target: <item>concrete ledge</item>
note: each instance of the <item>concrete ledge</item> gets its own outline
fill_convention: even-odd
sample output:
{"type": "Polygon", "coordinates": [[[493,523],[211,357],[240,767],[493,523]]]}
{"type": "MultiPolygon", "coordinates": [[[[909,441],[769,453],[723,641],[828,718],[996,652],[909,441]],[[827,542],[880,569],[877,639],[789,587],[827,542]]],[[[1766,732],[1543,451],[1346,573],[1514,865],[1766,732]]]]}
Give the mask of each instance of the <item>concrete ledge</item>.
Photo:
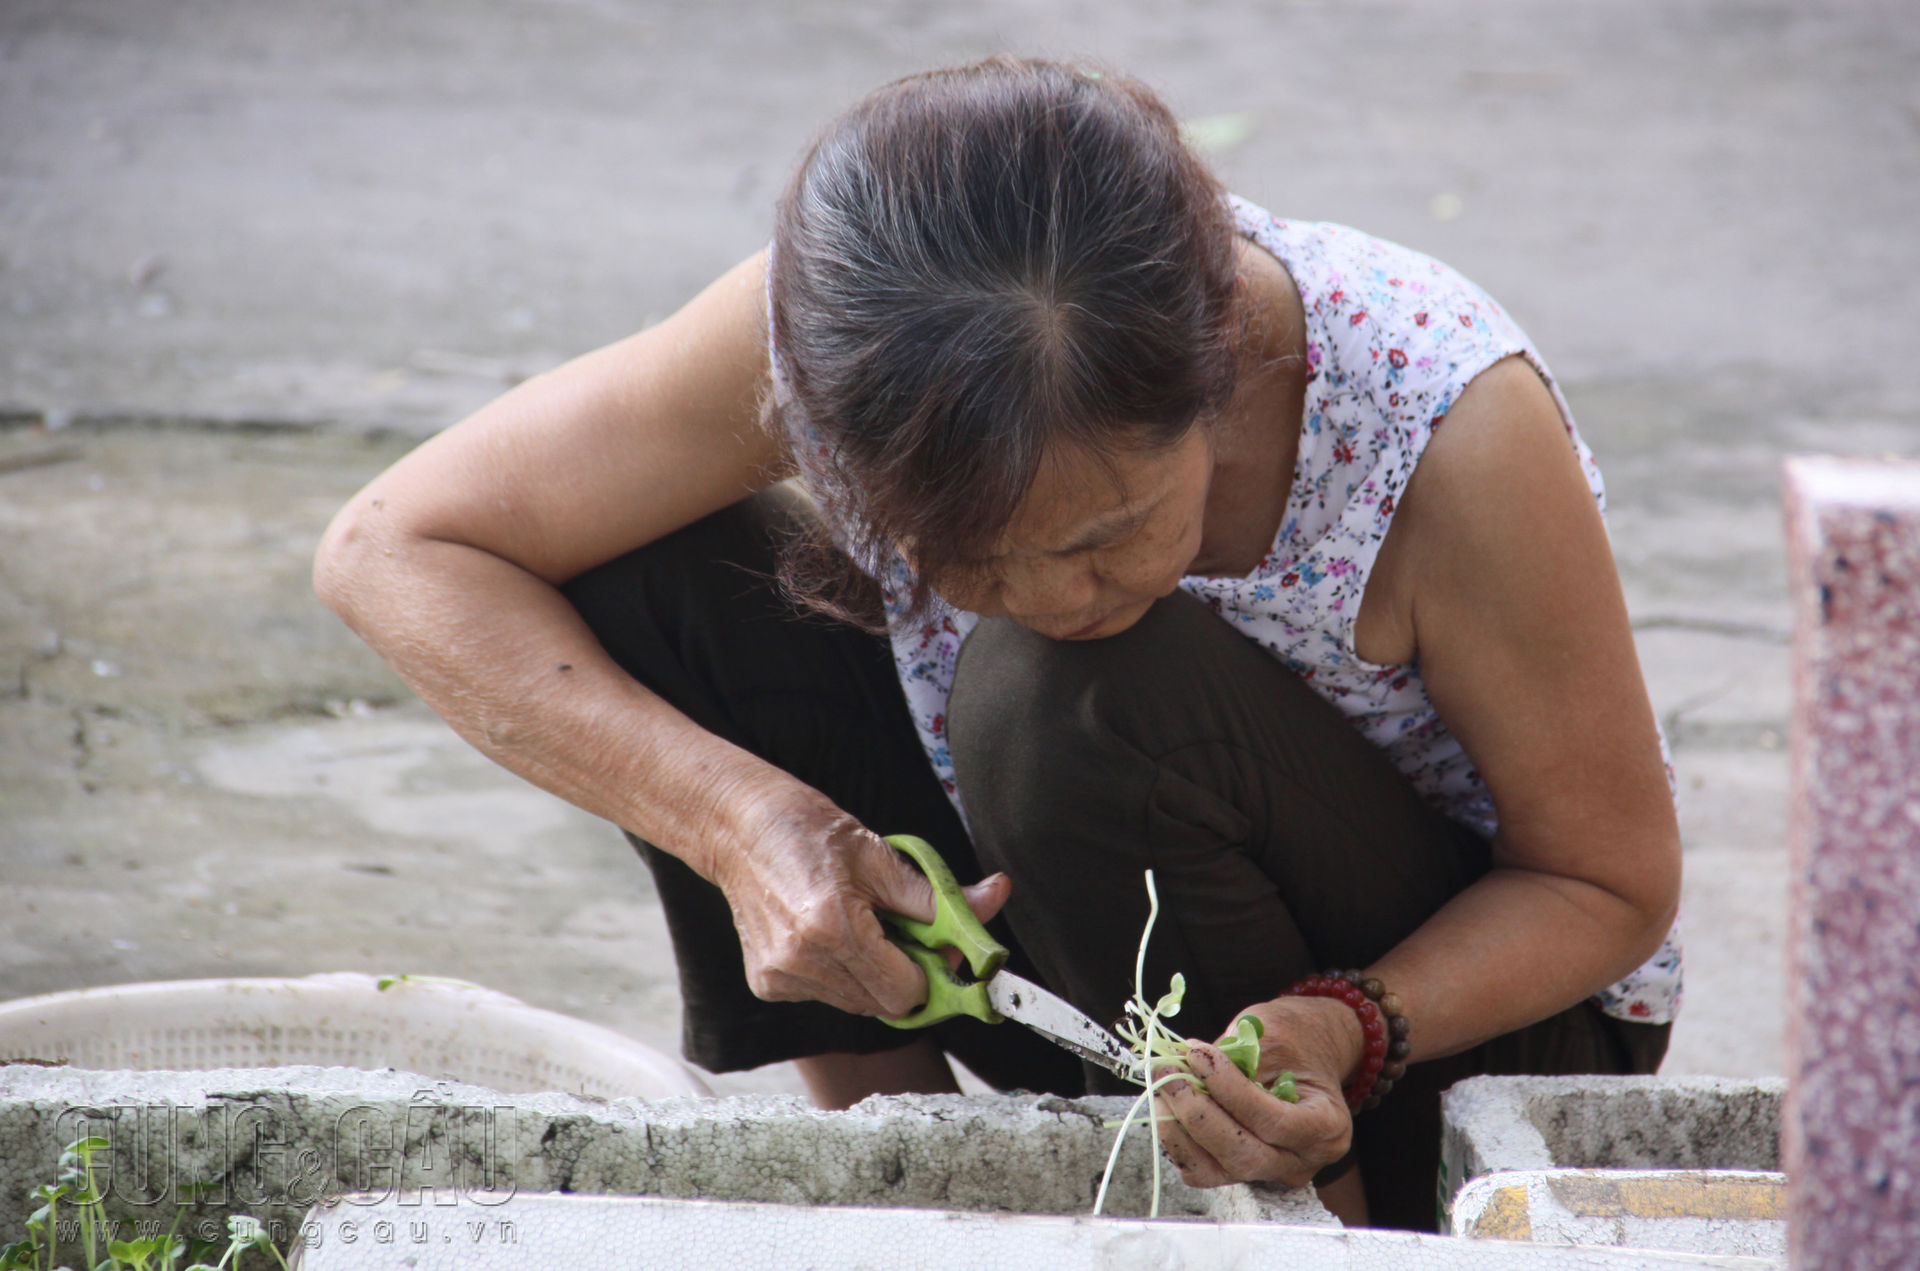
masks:
{"type": "Polygon", "coordinates": [[[1619,1246],[1719,1254],[1784,1258],[1786,1243],[1786,1175],[1777,1172],[1717,1171],[1538,1170],[1491,1173],[1469,1181],[1454,1198],[1452,1230],[1462,1236],[1531,1242],[1546,1245],[1619,1246]]]}
{"type": "MultiPolygon", "coordinates": [[[[53,1177],[61,1147],[89,1132],[112,1139],[110,1214],[127,1221],[167,1216],[190,1183],[215,1185],[191,1212],[191,1221],[215,1226],[224,1213],[245,1212],[291,1232],[308,1208],[330,1193],[424,1191],[436,1201],[496,1204],[523,1192],[571,1192],[706,1198],[837,1206],[895,1206],[1065,1215],[1089,1213],[1114,1134],[1103,1123],[1124,1114],[1127,1099],[1066,1100],[1048,1096],[924,1096],[871,1099],[843,1113],[821,1113],[794,1097],[593,1101],[562,1094],[512,1095],[398,1072],[304,1067],[173,1072],[109,1072],[15,1066],[0,1068],[0,1231],[24,1221],[28,1188],[53,1177]]],[[[1202,1192],[1183,1186],[1169,1166],[1160,1212],[1167,1216],[1335,1224],[1309,1190],[1226,1188],[1202,1192]]],[[[1108,1211],[1123,1215],[1147,1214],[1152,1169],[1147,1136],[1135,1128],[1116,1173],[1108,1211]]]]}
{"type": "Polygon", "coordinates": [[[405,1196],[361,1204],[356,1197],[312,1216],[295,1257],[296,1271],[426,1271],[597,1265],[613,1250],[621,1266],[708,1267],[748,1264],[762,1271],[860,1271],[884,1265],[890,1271],[1000,1271],[1043,1267],[1053,1271],[1177,1271],[1181,1268],[1233,1268],[1238,1271],[1698,1271],[1778,1271],[1777,1261],[1643,1250],[1554,1248],[1403,1233],[1239,1224],[1153,1223],[1105,1218],[941,1213],[921,1210],[826,1209],[716,1202],[527,1195],[498,1210],[472,1206],[437,1211],[405,1196]]]}

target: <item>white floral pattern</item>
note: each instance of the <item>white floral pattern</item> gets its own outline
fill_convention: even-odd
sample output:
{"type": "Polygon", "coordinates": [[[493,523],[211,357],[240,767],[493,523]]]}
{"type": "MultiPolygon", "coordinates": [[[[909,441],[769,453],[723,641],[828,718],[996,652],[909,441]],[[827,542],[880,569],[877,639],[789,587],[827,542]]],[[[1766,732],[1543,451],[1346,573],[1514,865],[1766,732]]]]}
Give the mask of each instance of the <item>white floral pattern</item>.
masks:
{"type": "MultiPolygon", "coordinates": [[[[1447,728],[1425,692],[1416,664],[1381,666],[1364,661],[1353,646],[1353,627],[1368,578],[1400,497],[1426,445],[1458,395],[1477,374],[1510,355],[1524,356],[1552,391],[1597,503],[1605,510],[1602,477],[1552,376],[1522,331],[1489,296],[1450,268],[1414,251],[1332,224],[1283,221],[1236,197],[1230,203],[1239,231],[1283,262],[1302,293],[1311,373],[1294,482],[1276,541],[1267,557],[1245,578],[1187,577],[1180,585],[1302,677],[1386,753],[1422,794],[1445,813],[1490,838],[1498,824],[1493,802],[1463,748],[1447,728]]],[[[882,577],[894,621],[891,640],[906,700],[930,760],[950,798],[959,804],[945,733],[946,708],[959,647],[979,618],[936,599],[930,617],[909,627],[896,619],[913,580],[897,558],[882,577]]],[[[1668,1023],[1677,1011],[1682,987],[1678,924],[1651,960],[1595,998],[1606,1013],[1639,1022],[1668,1023]]]]}

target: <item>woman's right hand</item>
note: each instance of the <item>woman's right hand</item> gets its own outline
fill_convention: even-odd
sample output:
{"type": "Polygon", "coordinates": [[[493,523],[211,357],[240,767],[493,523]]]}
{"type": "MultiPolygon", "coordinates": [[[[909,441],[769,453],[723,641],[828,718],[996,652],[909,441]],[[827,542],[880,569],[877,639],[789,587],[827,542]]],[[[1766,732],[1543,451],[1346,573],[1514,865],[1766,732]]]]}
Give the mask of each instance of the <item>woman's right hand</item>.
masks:
{"type": "MultiPolygon", "coordinates": [[[[908,859],[820,793],[799,786],[761,797],[744,821],[749,830],[730,852],[712,860],[711,875],[728,899],[741,942],[748,984],[757,996],[768,1001],[817,1000],[855,1014],[900,1017],[927,999],[923,972],[888,941],[879,913],[893,912],[931,922],[935,912],[933,887],[908,859]]],[[[1006,875],[994,874],[964,889],[970,906],[983,923],[998,913],[1011,889],[1006,875]]]]}

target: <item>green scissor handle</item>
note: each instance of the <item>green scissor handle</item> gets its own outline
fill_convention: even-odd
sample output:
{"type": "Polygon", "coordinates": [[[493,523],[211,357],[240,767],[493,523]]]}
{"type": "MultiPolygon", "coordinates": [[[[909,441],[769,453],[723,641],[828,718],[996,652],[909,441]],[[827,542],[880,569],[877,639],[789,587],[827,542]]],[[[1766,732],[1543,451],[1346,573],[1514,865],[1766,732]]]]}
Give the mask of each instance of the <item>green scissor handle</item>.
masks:
{"type": "Polygon", "coordinates": [[[932,923],[885,911],[880,916],[897,932],[888,938],[926,972],[928,1001],[908,1015],[882,1021],[897,1028],[919,1028],[964,1014],[994,1024],[1003,1020],[989,1002],[985,983],[1004,964],[1009,951],[991,936],[972,911],[955,876],[940,855],[925,841],[912,835],[892,835],[884,841],[910,858],[928,879],[934,891],[936,913],[932,923]],[[950,946],[958,950],[975,978],[965,981],[955,974],[940,950],[950,946]]]}

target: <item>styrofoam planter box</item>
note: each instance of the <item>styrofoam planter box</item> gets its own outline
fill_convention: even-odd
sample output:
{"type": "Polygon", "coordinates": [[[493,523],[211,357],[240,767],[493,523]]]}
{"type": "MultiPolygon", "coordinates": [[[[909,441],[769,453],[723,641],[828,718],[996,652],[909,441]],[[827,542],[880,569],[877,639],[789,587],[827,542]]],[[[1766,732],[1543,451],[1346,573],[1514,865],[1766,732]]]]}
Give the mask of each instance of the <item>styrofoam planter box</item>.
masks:
{"type": "Polygon", "coordinates": [[[1455,1191],[1475,1175],[1496,1170],[1573,1168],[1588,1169],[1661,1169],[1778,1170],[1782,1079],[1762,1079],[1571,1076],[1567,1077],[1476,1077],[1458,1083],[1443,1096],[1443,1188],[1455,1191]]]}
{"type": "Polygon", "coordinates": [[[1558,1246],[1649,1248],[1784,1259],[1786,1251],[1786,1191],[1784,1174],[1764,1171],[1562,1169],[1494,1172],[1471,1179],[1453,1198],[1451,1231],[1464,1236],[1558,1246]]]}
{"type": "MultiPolygon", "coordinates": [[[[284,1246],[315,1202],[337,1193],[424,1193],[430,1204],[490,1206],[533,1193],[571,1193],[1071,1215],[1088,1214],[1126,1098],[1072,1100],[1037,1095],[875,1097],[843,1112],[824,1113],[795,1097],[602,1099],[555,1093],[512,1094],[402,1073],[307,1067],[196,1072],[98,1072],[17,1065],[0,1068],[0,1231],[23,1220],[27,1188],[50,1177],[61,1146],[88,1131],[111,1135],[118,1187],[109,1207],[114,1216],[131,1221],[173,1215],[170,1200],[184,1185],[214,1179],[222,1186],[189,1215],[195,1232],[218,1231],[224,1215],[242,1211],[264,1221],[284,1246]]],[[[1311,1190],[1234,1186],[1201,1192],[1185,1187],[1169,1166],[1160,1212],[1169,1218],[1333,1224],[1311,1190]]],[[[1119,1159],[1107,1210],[1130,1217],[1148,1213],[1153,1171],[1147,1136],[1136,1128],[1119,1159]]]]}
{"type": "Polygon", "coordinates": [[[1174,1271],[1220,1268],[1235,1271],[1735,1271],[1778,1271],[1773,1260],[1632,1249],[1552,1248],[1402,1232],[1246,1223],[1147,1223],[1127,1219],[850,1208],[816,1208],[735,1202],[529,1195],[494,1210],[468,1206],[435,1211],[404,1195],[361,1204],[356,1197],[314,1214],[294,1255],[294,1271],[516,1271],[524,1267],[628,1266],[637,1268],[753,1266],[758,1271],[1031,1271],[1174,1271]]]}
{"type": "Polygon", "coordinates": [[[1779,1129],[1784,1080],[1756,1079],[1573,1076],[1569,1077],[1482,1077],[1460,1082],[1443,1096],[1442,1209],[1445,1229],[1473,1235],[1551,1243],[1623,1244],[1775,1256],[1784,1246],[1784,1175],[1779,1173],[1779,1129]]]}

